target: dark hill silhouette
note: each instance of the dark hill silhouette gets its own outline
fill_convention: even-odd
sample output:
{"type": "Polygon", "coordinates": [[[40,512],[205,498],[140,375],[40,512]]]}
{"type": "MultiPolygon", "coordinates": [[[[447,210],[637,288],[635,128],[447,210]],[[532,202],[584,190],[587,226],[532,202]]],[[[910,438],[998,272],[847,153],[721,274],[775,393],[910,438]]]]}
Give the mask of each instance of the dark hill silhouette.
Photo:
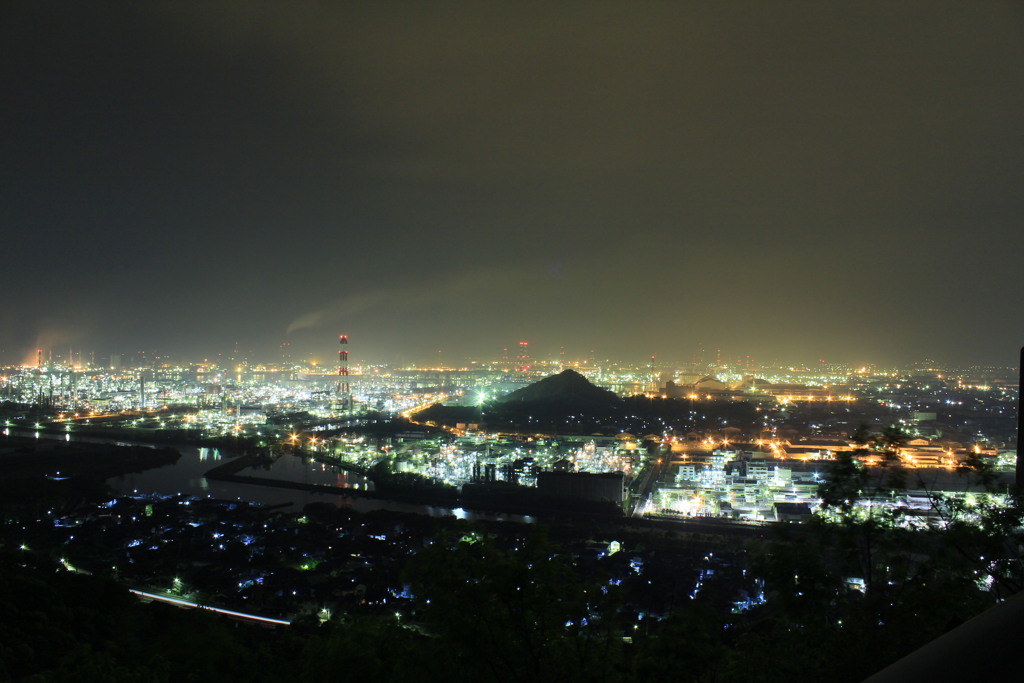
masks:
{"type": "Polygon", "coordinates": [[[569,368],[556,375],[550,376],[498,399],[498,403],[508,406],[530,404],[550,406],[557,404],[565,407],[584,408],[610,407],[619,405],[621,401],[614,392],[597,387],[579,373],[569,368]]]}

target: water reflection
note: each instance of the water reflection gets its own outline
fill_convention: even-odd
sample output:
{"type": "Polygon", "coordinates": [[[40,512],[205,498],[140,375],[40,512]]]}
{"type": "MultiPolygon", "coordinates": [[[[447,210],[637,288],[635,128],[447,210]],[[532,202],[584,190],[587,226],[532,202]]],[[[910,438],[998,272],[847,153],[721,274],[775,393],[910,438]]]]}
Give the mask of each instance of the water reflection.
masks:
{"type": "MultiPolygon", "coordinates": [[[[245,468],[239,474],[258,478],[283,480],[307,484],[324,484],[340,492],[335,494],[274,487],[257,484],[208,480],[204,475],[220,461],[229,461],[233,457],[214,448],[175,446],[181,455],[176,463],[111,478],[106,481],[116,491],[122,493],[156,493],[164,495],[186,494],[206,498],[245,500],[299,511],[310,502],[326,503],[364,513],[379,510],[436,516],[455,516],[461,519],[535,523],[535,518],[529,515],[484,513],[467,510],[399,502],[342,494],[344,490],[373,491],[372,482],[356,472],[291,456],[281,456],[266,469],[245,468]]],[[[119,446],[139,446],[157,448],[154,444],[138,443],[79,436],[42,434],[35,430],[34,437],[98,443],[113,443],[119,446]]],[[[3,429],[4,436],[11,430],[3,429]]]]}
{"type": "Polygon", "coordinates": [[[348,489],[373,490],[373,482],[362,475],[341,467],[312,461],[290,455],[283,455],[275,459],[260,461],[239,471],[237,475],[291,482],[307,485],[327,486],[339,489],[348,489]]]}
{"type": "Polygon", "coordinates": [[[199,461],[204,462],[210,461],[211,462],[222,460],[222,456],[218,448],[214,448],[202,447],[198,449],[199,461]]]}
{"type": "MultiPolygon", "coordinates": [[[[442,517],[454,515],[461,519],[535,523],[535,518],[527,515],[483,513],[465,510],[361,497],[284,488],[248,483],[207,480],[203,475],[211,469],[210,463],[201,461],[198,448],[180,447],[182,455],[177,464],[107,480],[116,489],[123,492],[135,489],[170,494],[181,492],[202,497],[246,500],[299,511],[307,504],[313,502],[326,503],[363,513],[380,510],[442,517]]],[[[373,482],[358,473],[330,465],[305,460],[294,456],[285,455],[260,467],[245,467],[237,474],[262,479],[326,485],[338,490],[372,490],[373,482]]]]}

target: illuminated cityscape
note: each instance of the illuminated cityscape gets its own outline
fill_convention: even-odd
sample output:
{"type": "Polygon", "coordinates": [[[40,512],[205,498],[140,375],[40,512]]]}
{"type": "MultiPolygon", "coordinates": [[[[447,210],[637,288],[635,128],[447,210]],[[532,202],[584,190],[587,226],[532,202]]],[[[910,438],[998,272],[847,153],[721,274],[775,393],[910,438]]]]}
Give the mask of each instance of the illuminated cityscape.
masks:
{"type": "MultiPolygon", "coordinates": [[[[501,544],[525,542],[520,529],[551,524],[581,571],[595,561],[621,586],[670,570],[660,564],[666,557],[685,569],[656,600],[624,588],[628,606],[613,619],[662,621],[672,612],[671,590],[698,594],[709,581],[728,593],[732,612],[751,615],[768,604],[764,580],[749,572],[748,546],[774,526],[884,519],[889,529],[927,537],[980,514],[1012,506],[1018,391],[1015,368],[758,367],[747,361],[678,368],[559,358],[550,362],[507,356],[462,367],[363,365],[345,348],[335,367],[297,362],[276,365],[154,362],[128,367],[50,361],[41,349],[34,364],[8,367],[0,375],[0,400],[7,459],[14,482],[36,473],[52,484],[105,475],[109,493],[90,504],[43,509],[8,500],[5,547],[16,542],[21,557],[52,557],[67,572],[108,575],[145,600],[214,611],[231,618],[277,626],[384,612],[415,622],[417,597],[390,556],[436,542],[454,524],[464,540],[495,534],[501,544]],[[848,507],[830,499],[844,461],[855,469],[859,489],[848,507]],[[579,535],[580,519],[604,529],[579,535]],[[408,522],[409,515],[433,519],[426,525],[408,522]]],[[[983,562],[978,587],[997,590],[1014,572],[983,562]]],[[[871,591],[870,576],[844,575],[845,591],[871,591]]]]}
{"type": "MultiPolygon", "coordinates": [[[[427,588],[410,585],[393,554],[413,554],[455,533],[471,545],[492,536],[505,553],[527,541],[522,531],[543,526],[561,538],[552,559],[567,551],[586,582],[598,566],[623,590],[624,607],[576,613],[575,620],[613,619],[627,635],[646,619],[662,624],[675,609],[672,594],[723,590],[732,614],[755,614],[771,605],[766,580],[751,569],[753,548],[769,529],[814,523],[843,527],[859,520],[923,538],[1015,504],[1017,369],[989,367],[947,368],[917,364],[901,368],[818,366],[758,367],[748,360],[673,367],[651,362],[635,367],[609,361],[529,358],[523,341],[516,355],[458,367],[363,365],[343,334],[336,366],[312,362],[171,364],[167,362],[68,362],[39,349],[32,364],[3,368],[0,378],[4,454],[12,479],[35,491],[41,476],[43,509],[12,494],[5,505],[5,547],[73,574],[109,576],[146,601],[214,612],[228,618],[277,627],[309,621],[323,625],[385,613],[412,624],[421,618],[427,588]],[[44,487],[104,477],[106,493],[72,506],[44,487]],[[833,499],[844,462],[853,468],[857,495],[845,505],[833,499]],[[667,572],[654,595],[639,590],[667,572]]],[[[1008,565],[979,563],[973,571],[978,589],[998,595],[1016,574],[1008,565]]],[[[878,578],[842,575],[844,592],[869,593],[878,578]]]]}
{"type": "MultiPolygon", "coordinates": [[[[1017,386],[1012,369],[866,368],[739,368],[727,366],[675,369],[559,361],[524,365],[502,359],[460,367],[353,366],[343,391],[336,381],[338,369],[309,364],[220,366],[207,362],[178,366],[163,364],[128,369],[41,362],[36,365],[7,368],[0,377],[0,396],[10,407],[4,419],[7,429],[71,437],[121,430],[156,441],[183,439],[234,439],[272,452],[299,451],[326,462],[341,461],[367,469],[383,461],[438,483],[457,486],[482,479],[481,468],[494,480],[534,486],[537,472],[558,469],[590,473],[621,472],[630,480],[655,455],[664,462],[655,497],[642,503],[643,513],[723,515],[723,507],[759,519],[768,518],[774,501],[812,502],[825,464],[856,447],[847,438],[860,423],[899,427],[907,436],[898,453],[903,465],[917,469],[956,469],[969,452],[985,455],[1000,469],[1012,468],[1017,386]],[[670,415],[620,414],[613,424],[587,426],[570,423],[540,426],[540,416],[524,416],[520,423],[488,425],[481,407],[548,375],[557,375],[566,366],[588,374],[594,385],[624,396],[660,402],[677,409],[670,415]],[[407,428],[383,447],[356,427],[398,418],[408,420],[407,428]],[[423,417],[434,403],[457,408],[439,422],[423,417]]],[[[865,465],[877,465],[877,455],[864,455],[865,465]]]]}
{"type": "Polygon", "coordinates": [[[708,3],[296,2],[12,2],[0,22],[4,83],[0,122],[3,292],[0,331],[0,680],[629,682],[998,680],[1015,676],[1010,624],[1024,617],[1024,461],[1019,461],[1024,157],[1024,19],[1018,2],[985,2],[708,3]]]}

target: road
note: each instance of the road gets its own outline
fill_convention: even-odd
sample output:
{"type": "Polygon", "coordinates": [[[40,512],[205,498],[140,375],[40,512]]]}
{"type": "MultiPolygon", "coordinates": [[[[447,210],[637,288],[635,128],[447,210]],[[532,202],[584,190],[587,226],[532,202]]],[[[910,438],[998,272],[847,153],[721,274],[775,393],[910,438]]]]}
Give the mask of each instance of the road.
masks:
{"type": "Polygon", "coordinates": [[[636,518],[641,518],[647,503],[650,499],[652,494],[654,484],[661,478],[665,471],[668,461],[668,457],[659,457],[657,458],[649,458],[648,465],[643,471],[641,483],[637,491],[637,495],[631,504],[633,508],[629,510],[628,516],[636,518]]]}
{"type": "Polygon", "coordinates": [[[174,605],[181,608],[202,609],[222,614],[234,619],[275,626],[282,625],[290,625],[290,621],[250,614],[204,605],[181,599],[142,591],[135,589],[129,589],[129,591],[144,600],[154,600],[174,605]]]}

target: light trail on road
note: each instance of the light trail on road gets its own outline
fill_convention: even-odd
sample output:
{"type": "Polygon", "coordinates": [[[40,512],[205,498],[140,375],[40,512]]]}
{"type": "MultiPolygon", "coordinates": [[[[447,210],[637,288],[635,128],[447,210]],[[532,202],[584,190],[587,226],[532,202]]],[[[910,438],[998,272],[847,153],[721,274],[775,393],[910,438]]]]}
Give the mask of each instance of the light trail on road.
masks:
{"type": "Polygon", "coordinates": [[[146,592],[135,589],[129,589],[130,592],[138,596],[171,604],[185,608],[197,608],[211,611],[233,617],[276,625],[290,626],[290,621],[277,619],[239,612],[200,604],[185,600],[146,592]]]}

